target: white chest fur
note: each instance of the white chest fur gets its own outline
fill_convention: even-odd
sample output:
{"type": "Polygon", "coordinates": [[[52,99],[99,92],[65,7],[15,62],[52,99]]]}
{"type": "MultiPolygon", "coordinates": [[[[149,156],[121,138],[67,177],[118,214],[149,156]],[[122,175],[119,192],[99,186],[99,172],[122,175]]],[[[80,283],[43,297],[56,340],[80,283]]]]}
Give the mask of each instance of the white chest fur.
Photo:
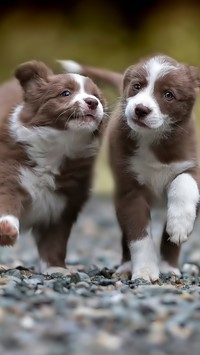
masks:
{"type": "Polygon", "coordinates": [[[129,170],[133,173],[137,180],[141,185],[146,185],[152,192],[157,198],[162,198],[163,193],[169,183],[174,179],[176,175],[194,166],[194,161],[186,161],[176,162],[169,164],[163,164],[158,160],[150,149],[148,144],[142,141],[135,155],[129,159],[129,170]]]}
{"type": "Polygon", "coordinates": [[[24,188],[28,191],[31,197],[31,206],[29,210],[25,211],[24,216],[22,220],[22,225],[28,227],[37,222],[42,222],[47,224],[51,221],[56,221],[59,217],[67,203],[67,197],[62,196],[58,195],[55,191],[55,179],[53,174],[45,168],[37,167],[33,169],[25,168],[21,167],[20,176],[21,183],[24,188]]]}
{"type": "Polygon", "coordinates": [[[33,160],[35,164],[34,168],[21,167],[20,172],[20,180],[23,187],[29,192],[31,199],[31,205],[30,210],[26,211],[22,223],[27,226],[31,225],[39,221],[43,221],[43,223],[58,219],[67,203],[67,196],[61,196],[56,193],[55,179],[55,175],[58,174],[61,163],[65,157],[72,159],[84,157],[83,158],[95,155],[98,148],[99,143],[97,139],[91,141],[91,135],[90,133],[62,131],[46,127],[42,127],[28,128],[22,125],[18,119],[19,114],[23,106],[18,106],[15,110],[11,117],[11,133],[15,141],[26,144],[26,151],[31,160],[33,160]]]}

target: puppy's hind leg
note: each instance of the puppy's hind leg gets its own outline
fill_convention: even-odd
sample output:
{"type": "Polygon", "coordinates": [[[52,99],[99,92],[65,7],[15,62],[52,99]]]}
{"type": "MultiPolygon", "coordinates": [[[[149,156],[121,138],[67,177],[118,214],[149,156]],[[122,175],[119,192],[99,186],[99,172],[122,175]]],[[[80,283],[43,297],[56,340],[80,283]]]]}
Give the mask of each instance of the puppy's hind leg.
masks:
{"type": "Polygon", "coordinates": [[[45,272],[50,267],[57,267],[66,268],[65,263],[67,244],[69,236],[71,229],[71,224],[69,224],[63,219],[58,221],[47,226],[41,226],[33,228],[33,235],[35,238],[40,258],[40,271],[45,272]]]}
{"type": "Polygon", "coordinates": [[[129,273],[131,274],[132,268],[131,262],[131,258],[130,251],[128,247],[128,240],[125,234],[123,232],[122,237],[122,260],[121,265],[117,268],[116,273],[120,274],[129,273]]]}
{"type": "Polygon", "coordinates": [[[168,273],[173,274],[177,276],[181,276],[179,269],[179,263],[178,265],[180,250],[180,246],[179,246],[175,244],[170,241],[169,236],[166,230],[166,226],[165,226],[162,237],[161,241],[160,252],[161,255],[160,268],[161,273],[168,274],[168,273]]]}

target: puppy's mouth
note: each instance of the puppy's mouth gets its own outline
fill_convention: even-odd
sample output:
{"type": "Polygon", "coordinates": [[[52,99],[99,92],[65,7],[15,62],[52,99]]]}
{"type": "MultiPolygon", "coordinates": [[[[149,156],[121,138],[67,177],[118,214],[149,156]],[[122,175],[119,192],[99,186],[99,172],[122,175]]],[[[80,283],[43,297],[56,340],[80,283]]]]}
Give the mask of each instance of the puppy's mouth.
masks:
{"type": "Polygon", "coordinates": [[[88,123],[92,122],[96,120],[96,118],[93,114],[89,113],[84,114],[83,116],[79,117],[79,120],[83,122],[84,123],[88,123]]]}
{"type": "Polygon", "coordinates": [[[143,121],[137,120],[139,119],[133,119],[134,124],[139,125],[137,126],[145,128],[150,129],[150,127],[143,121]]]}

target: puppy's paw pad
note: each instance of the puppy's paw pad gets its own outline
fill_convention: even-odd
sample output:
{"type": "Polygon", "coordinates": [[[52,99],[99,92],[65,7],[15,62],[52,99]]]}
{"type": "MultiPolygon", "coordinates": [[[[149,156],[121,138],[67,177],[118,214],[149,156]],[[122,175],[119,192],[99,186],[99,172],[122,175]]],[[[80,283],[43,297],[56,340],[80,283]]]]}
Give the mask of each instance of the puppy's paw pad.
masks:
{"type": "Polygon", "coordinates": [[[16,226],[9,221],[5,219],[5,220],[0,221],[0,245],[5,246],[11,246],[15,243],[17,238],[18,238],[19,232],[16,226]]]}

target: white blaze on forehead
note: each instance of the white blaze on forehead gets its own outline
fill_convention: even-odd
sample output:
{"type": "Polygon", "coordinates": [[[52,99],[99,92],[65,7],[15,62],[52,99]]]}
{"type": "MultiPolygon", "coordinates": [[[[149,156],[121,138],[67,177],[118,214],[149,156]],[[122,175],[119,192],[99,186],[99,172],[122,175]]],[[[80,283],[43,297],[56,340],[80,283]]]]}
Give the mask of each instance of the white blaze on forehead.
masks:
{"type": "Polygon", "coordinates": [[[84,89],[84,85],[87,78],[79,74],[70,73],[70,76],[80,87],[79,91],[81,92],[85,92],[84,89]]]}
{"type": "Polygon", "coordinates": [[[99,99],[93,95],[90,94],[85,91],[85,85],[86,81],[88,78],[83,76],[79,74],[74,74],[70,73],[70,77],[79,85],[79,89],[77,93],[74,97],[71,102],[73,104],[78,101],[82,102],[84,99],[88,98],[92,98],[97,100],[99,105],[101,105],[102,106],[99,99]]]}
{"type": "Polygon", "coordinates": [[[176,66],[169,62],[167,62],[165,58],[161,56],[157,56],[152,58],[147,62],[146,62],[144,66],[147,72],[147,78],[149,91],[153,91],[154,85],[155,85],[155,81],[161,77],[162,77],[168,73],[172,70],[177,68],[176,66]]]}

